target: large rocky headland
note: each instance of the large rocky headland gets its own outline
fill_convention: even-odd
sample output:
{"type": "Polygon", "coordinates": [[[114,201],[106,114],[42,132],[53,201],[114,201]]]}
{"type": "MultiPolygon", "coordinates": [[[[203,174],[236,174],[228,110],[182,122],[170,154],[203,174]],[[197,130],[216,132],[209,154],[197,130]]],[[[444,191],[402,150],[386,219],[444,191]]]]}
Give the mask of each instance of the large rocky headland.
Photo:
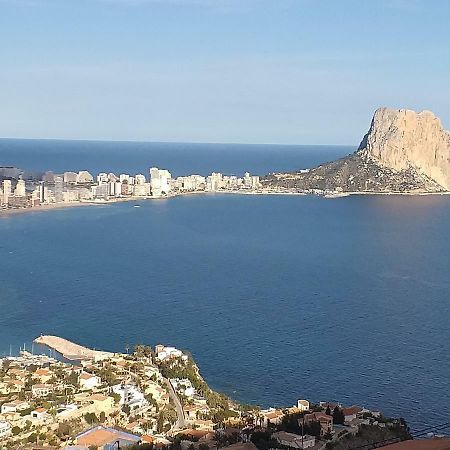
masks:
{"type": "Polygon", "coordinates": [[[273,190],[286,190],[297,192],[390,193],[434,193],[450,191],[450,132],[443,129],[439,119],[430,111],[415,112],[415,110],[380,108],[374,114],[370,128],[355,152],[341,159],[323,164],[307,171],[303,170],[286,173],[272,173],[262,179],[263,187],[273,190]]]}

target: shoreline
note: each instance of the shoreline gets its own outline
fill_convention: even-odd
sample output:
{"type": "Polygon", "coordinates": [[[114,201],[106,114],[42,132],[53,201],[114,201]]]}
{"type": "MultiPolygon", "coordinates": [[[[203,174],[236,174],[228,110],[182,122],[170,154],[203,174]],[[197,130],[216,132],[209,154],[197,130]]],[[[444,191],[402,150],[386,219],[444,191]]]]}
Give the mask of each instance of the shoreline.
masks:
{"type": "Polygon", "coordinates": [[[377,192],[363,191],[341,192],[333,192],[321,194],[303,192],[263,191],[253,191],[249,192],[241,191],[228,191],[227,190],[210,192],[202,191],[195,191],[159,197],[138,197],[116,198],[103,201],[87,201],[45,204],[35,207],[11,209],[4,209],[0,210],[0,219],[10,216],[36,212],[44,212],[69,208],[88,206],[106,206],[118,203],[136,201],[134,202],[153,200],[168,200],[174,198],[187,196],[227,194],[230,195],[246,195],[271,196],[275,195],[286,196],[310,196],[321,197],[325,199],[334,199],[355,196],[404,196],[409,197],[440,196],[445,196],[450,195],[450,191],[436,192],[377,192]]]}

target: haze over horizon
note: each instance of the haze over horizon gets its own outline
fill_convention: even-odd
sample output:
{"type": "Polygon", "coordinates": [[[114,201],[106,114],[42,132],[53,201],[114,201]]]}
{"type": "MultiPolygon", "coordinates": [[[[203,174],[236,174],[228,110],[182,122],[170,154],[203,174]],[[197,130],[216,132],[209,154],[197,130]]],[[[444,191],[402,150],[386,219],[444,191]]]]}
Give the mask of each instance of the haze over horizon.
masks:
{"type": "Polygon", "coordinates": [[[23,138],[195,142],[357,145],[368,128],[374,110],[381,106],[419,110],[430,109],[440,118],[445,128],[450,126],[450,36],[448,30],[450,3],[437,0],[381,0],[377,2],[289,0],[277,1],[255,0],[81,0],[76,2],[48,0],[0,0],[0,40],[8,45],[0,46],[0,137],[23,138]]]}

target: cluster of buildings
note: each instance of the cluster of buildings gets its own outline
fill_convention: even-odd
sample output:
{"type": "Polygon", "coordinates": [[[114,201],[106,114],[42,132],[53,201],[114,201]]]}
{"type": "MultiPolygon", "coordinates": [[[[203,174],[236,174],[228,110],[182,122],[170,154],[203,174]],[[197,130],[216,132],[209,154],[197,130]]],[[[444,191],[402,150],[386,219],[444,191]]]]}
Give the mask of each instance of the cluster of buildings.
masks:
{"type": "Polygon", "coordinates": [[[10,167],[0,167],[0,207],[4,209],[11,208],[25,208],[48,204],[101,201],[106,201],[135,198],[155,198],[179,195],[187,193],[229,191],[246,192],[258,190],[261,186],[259,176],[253,176],[246,172],[243,177],[229,176],[214,172],[206,177],[199,175],[182,176],[174,178],[168,170],[151,167],[147,176],[143,174],[132,175],[128,174],[100,173],[95,177],[87,171],[57,173],[45,172],[40,179],[24,180],[23,173],[18,169],[10,167]]]}
{"type": "MultiPolygon", "coordinates": [[[[252,433],[261,429],[270,430],[272,443],[277,441],[277,448],[323,450],[327,441],[339,439],[343,430],[355,435],[362,425],[378,424],[380,414],[356,406],[348,407],[327,402],[311,405],[308,400],[298,400],[297,405],[291,408],[280,409],[270,408],[265,410],[242,408],[230,399],[226,407],[229,414],[218,419],[216,414],[222,407],[195,389],[201,379],[196,365],[185,353],[174,347],[159,345],[154,349],[143,346],[130,355],[94,351],[66,341],[67,348],[76,349],[84,358],[69,364],[44,355],[33,355],[24,351],[19,356],[0,359],[0,447],[12,448],[39,443],[49,449],[86,450],[93,448],[110,450],[119,442],[120,448],[130,445],[152,444],[158,448],[170,446],[174,441],[181,442],[181,450],[199,450],[222,447],[232,450],[257,450],[251,439],[252,433]],[[283,427],[285,416],[295,417],[302,432],[290,432],[283,427]],[[168,367],[180,375],[165,379],[164,372],[168,367]],[[307,433],[313,423],[317,433],[307,433]],[[339,412],[339,423],[335,423],[336,411],[339,412]],[[194,379],[189,369],[195,368],[194,379]]],[[[379,427],[387,425],[380,419],[379,427]]]]}
{"type": "Polygon", "coordinates": [[[177,348],[160,345],[145,354],[121,354],[86,351],[74,344],[85,358],[69,364],[44,355],[33,355],[23,350],[20,356],[0,358],[0,449],[3,443],[10,445],[38,440],[49,445],[67,444],[67,448],[89,448],[93,446],[108,448],[110,438],[128,443],[153,443],[164,446],[169,444],[176,433],[188,428],[212,433],[216,424],[208,417],[212,410],[205,398],[199,395],[189,379],[179,378],[165,379],[158,365],[168,361],[173,365],[186,366],[189,357],[177,348]],[[63,424],[69,427],[70,435],[62,436],[60,431],[63,424]],[[174,409],[178,403],[180,410],[174,409]]]}

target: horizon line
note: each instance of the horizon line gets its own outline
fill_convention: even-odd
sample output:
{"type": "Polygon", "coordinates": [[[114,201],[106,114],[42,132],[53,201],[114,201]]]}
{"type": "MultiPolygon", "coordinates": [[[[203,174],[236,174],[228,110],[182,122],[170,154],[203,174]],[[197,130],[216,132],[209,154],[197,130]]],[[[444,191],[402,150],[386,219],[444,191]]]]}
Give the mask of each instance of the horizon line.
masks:
{"type": "Polygon", "coordinates": [[[254,142],[250,143],[246,142],[237,142],[233,141],[227,142],[217,142],[195,141],[161,140],[157,140],[121,139],[114,139],[66,138],[51,138],[9,137],[2,136],[0,140],[14,140],[37,141],[58,141],[81,142],[85,142],[132,143],[164,144],[183,144],[206,145],[233,145],[256,146],[289,146],[293,147],[297,146],[330,147],[328,146],[339,147],[358,147],[359,144],[311,144],[285,143],[269,142],[254,142]]]}

